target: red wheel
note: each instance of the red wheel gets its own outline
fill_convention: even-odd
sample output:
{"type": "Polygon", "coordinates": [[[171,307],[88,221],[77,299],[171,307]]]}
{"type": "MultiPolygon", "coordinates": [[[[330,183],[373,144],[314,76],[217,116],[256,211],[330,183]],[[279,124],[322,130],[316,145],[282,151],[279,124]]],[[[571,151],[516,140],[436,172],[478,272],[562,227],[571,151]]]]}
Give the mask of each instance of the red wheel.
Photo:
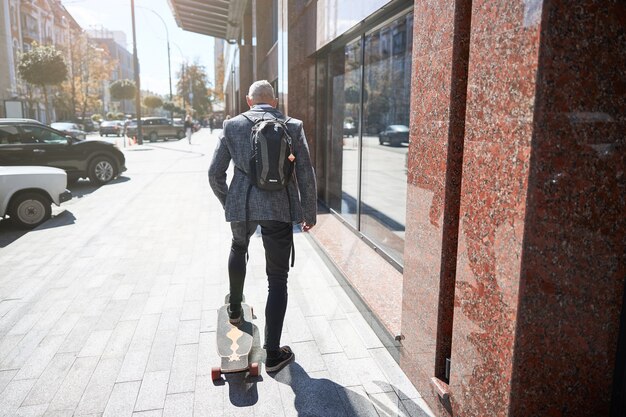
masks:
{"type": "Polygon", "coordinates": [[[259,364],[255,362],[250,365],[249,370],[250,375],[254,377],[258,376],[259,374],[260,369],[259,368],[259,364]]]}
{"type": "Polygon", "coordinates": [[[221,368],[217,367],[213,367],[211,370],[211,376],[213,381],[215,381],[221,378],[221,368]]]}

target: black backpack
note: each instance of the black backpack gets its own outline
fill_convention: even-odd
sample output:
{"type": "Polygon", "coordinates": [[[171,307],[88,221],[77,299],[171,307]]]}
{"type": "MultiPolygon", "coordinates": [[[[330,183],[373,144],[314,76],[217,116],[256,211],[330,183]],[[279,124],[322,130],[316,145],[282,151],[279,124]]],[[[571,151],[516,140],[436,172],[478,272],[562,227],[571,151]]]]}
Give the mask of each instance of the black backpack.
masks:
{"type": "Polygon", "coordinates": [[[287,126],[288,119],[284,121],[273,117],[268,119],[264,118],[253,120],[244,115],[249,120],[253,123],[250,138],[252,150],[252,154],[249,164],[248,175],[252,184],[261,189],[269,191],[278,191],[286,188],[293,175],[295,157],[293,153],[293,142],[287,126]]]}
{"type": "MultiPolygon", "coordinates": [[[[267,119],[263,118],[254,120],[242,114],[247,119],[253,123],[250,139],[252,148],[252,155],[249,162],[248,175],[250,182],[246,196],[246,230],[248,230],[249,214],[249,197],[251,189],[255,186],[262,190],[273,191],[285,190],[289,204],[289,211],[291,215],[291,201],[288,188],[288,184],[292,178],[295,164],[295,156],[293,152],[293,141],[286,124],[291,118],[284,120],[273,117],[267,119]]],[[[292,241],[291,252],[291,268],[295,262],[295,247],[292,241]]],[[[249,255],[246,249],[246,257],[249,255]]]]}

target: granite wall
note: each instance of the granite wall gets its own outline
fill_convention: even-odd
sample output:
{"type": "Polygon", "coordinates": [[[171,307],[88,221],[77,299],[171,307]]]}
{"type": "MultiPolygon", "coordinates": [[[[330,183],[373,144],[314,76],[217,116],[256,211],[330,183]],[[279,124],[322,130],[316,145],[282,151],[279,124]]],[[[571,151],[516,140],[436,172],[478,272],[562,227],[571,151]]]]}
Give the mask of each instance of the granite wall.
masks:
{"type": "Polygon", "coordinates": [[[477,0],[431,0],[415,3],[413,87],[402,327],[405,336],[401,365],[438,415],[487,416],[595,416],[609,414],[626,269],[625,139],[626,135],[626,7],[623,2],[582,1],[575,4],[554,0],[497,1],[477,0]],[[445,357],[451,358],[450,379],[445,376],[445,357]]]}

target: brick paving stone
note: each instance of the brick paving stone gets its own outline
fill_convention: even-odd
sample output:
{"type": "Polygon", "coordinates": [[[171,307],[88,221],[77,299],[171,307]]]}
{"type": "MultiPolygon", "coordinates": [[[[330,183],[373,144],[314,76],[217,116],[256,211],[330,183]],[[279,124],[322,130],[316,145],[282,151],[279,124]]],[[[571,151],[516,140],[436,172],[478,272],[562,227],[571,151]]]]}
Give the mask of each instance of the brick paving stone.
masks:
{"type": "Polygon", "coordinates": [[[10,370],[0,371],[0,393],[1,393],[19,371],[19,370],[15,369],[17,370],[10,370]]]}
{"type": "Polygon", "coordinates": [[[197,344],[199,339],[200,329],[200,320],[188,320],[180,322],[176,344],[178,345],[191,344],[197,344]]]}
{"type": "Polygon", "coordinates": [[[144,411],[158,409],[163,409],[165,398],[167,391],[169,376],[169,371],[158,371],[156,372],[145,372],[134,409],[136,411],[144,411]]]}
{"type": "Polygon", "coordinates": [[[98,357],[84,357],[76,359],[50,403],[49,410],[56,410],[75,409],[79,402],[95,368],[98,362],[98,357]]]}
{"type": "Polygon", "coordinates": [[[370,417],[379,417],[379,413],[377,412],[376,408],[372,403],[364,389],[360,386],[337,386],[338,393],[345,408],[347,416],[370,417]]]}
{"type": "Polygon", "coordinates": [[[112,332],[111,330],[101,330],[92,332],[87,339],[83,347],[79,352],[78,357],[101,356],[111,336],[112,332]]]}
{"type": "Polygon", "coordinates": [[[142,380],[146,367],[150,353],[148,349],[140,351],[128,351],[124,357],[123,363],[117,378],[116,382],[121,382],[138,381],[142,380]]]}
{"type": "Polygon", "coordinates": [[[47,404],[40,405],[24,406],[20,407],[15,413],[15,417],[42,417],[47,409],[47,404]]]}
{"type": "Polygon", "coordinates": [[[103,417],[128,417],[132,416],[135,403],[141,383],[139,380],[130,382],[116,383],[104,410],[103,417]]]}
{"type": "Polygon", "coordinates": [[[137,325],[139,321],[118,321],[117,324],[112,332],[102,355],[105,357],[111,357],[124,356],[128,350],[137,325]]]}
{"type": "Polygon", "coordinates": [[[54,356],[25,399],[22,405],[26,406],[31,405],[47,404],[51,402],[73,364],[76,356],[72,353],[59,353],[54,356]]]}
{"type": "MultiPolygon", "coordinates": [[[[196,383],[194,401],[194,417],[205,417],[222,416],[224,411],[224,396],[225,390],[220,387],[216,388],[211,379],[208,375],[197,376],[196,383]]],[[[276,401],[275,396],[272,400],[276,401]]]]}
{"type": "Polygon", "coordinates": [[[141,350],[148,350],[151,348],[155,333],[159,322],[160,316],[157,314],[151,314],[149,315],[144,315],[140,318],[134,333],[129,349],[134,351],[141,350]]]}
{"type": "Polygon", "coordinates": [[[122,364],[122,358],[116,357],[112,358],[105,358],[101,359],[93,373],[91,378],[77,407],[76,412],[77,415],[85,414],[84,415],[100,413],[104,412],[107,403],[122,364]]]}
{"type": "Polygon", "coordinates": [[[151,410],[147,411],[135,412],[131,415],[134,417],[162,417],[163,413],[163,409],[159,409],[157,410],[151,410]]]}
{"type": "Polygon", "coordinates": [[[194,390],[196,376],[198,348],[198,344],[189,344],[185,345],[176,345],[168,387],[168,394],[176,393],[189,392],[194,390]]]}
{"type": "Polygon", "coordinates": [[[157,332],[154,341],[146,367],[146,372],[149,372],[165,370],[170,370],[172,366],[172,362],[176,346],[176,342],[177,330],[165,330],[167,331],[157,332]]]}
{"type": "Polygon", "coordinates": [[[75,410],[71,409],[59,410],[52,410],[48,409],[45,413],[43,417],[72,417],[75,410]]]}
{"type": "Polygon", "coordinates": [[[340,320],[333,320],[329,322],[331,329],[339,341],[346,355],[350,359],[369,357],[369,353],[363,342],[351,324],[347,319],[342,319],[340,320]]]}
{"type": "Polygon", "coordinates": [[[64,338],[63,336],[48,336],[42,340],[40,344],[22,366],[14,379],[37,379],[48,365],[56,353],[64,338]]]}
{"type": "Polygon", "coordinates": [[[4,415],[9,416],[13,415],[20,406],[26,396],[37,380],[31,379],[29,380],[13,380],[7,385],[0,395],[0,412],[4,413],[4,415]]]}
{"type": "Polygon", "coordinates": [[[194,400],[194,396],[193,392],[185,392],[187,393],[169,394],[166,396],[165,405],[163,411],[163,417],[193,417],[194,400]]]}
{"type": "Polygon", "coordinates": [[[339,340],[333,331],[328,320],[323,316],[316,316],[312,317],[306,317],[305,321],[307,324],[321,353],[324,354],[342,352],[343,348],[339,340]]]}

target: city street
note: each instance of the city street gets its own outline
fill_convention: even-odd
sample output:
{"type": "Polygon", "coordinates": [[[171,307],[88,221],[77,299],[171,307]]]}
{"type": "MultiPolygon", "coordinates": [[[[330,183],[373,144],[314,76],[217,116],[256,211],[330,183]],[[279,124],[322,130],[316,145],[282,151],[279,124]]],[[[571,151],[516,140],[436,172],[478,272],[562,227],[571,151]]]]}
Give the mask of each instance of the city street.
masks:
{"type": "MultiPolygon", "coordinates": [[[[186,140],[150,143],[123,147],[128,171],[111,183],[98,188],[83,180],[72,186],[73,199],[54,209],[52,219],[31,232],[20,231],[5,220],[0,221],[0,416],[179,416],[324,416],[432,416],[430,410],[368,324],[363,310],[353,303],[309,238],[300,232],[295,235],[296,263],[290,274],[289,304],[282,343],[292,346],[297,360],[275,375],[268,375],[263,368],[258,378],[235,373],[213,383],[209,370],[220,363],[215,347],[217,313],[228,290],[226,263],[230,244],[230,230],[221,207],[209,188],[206,172],[218,137],[205,128],[194,134],[191,146],[186,140]]],[[[252,236],[245,293],[256,314],[254,359],[263,361],[264,306],[267,289],[261,237],[252,236]]],[[[393,153],[404,160],[404,153],[393,153]]]]}

